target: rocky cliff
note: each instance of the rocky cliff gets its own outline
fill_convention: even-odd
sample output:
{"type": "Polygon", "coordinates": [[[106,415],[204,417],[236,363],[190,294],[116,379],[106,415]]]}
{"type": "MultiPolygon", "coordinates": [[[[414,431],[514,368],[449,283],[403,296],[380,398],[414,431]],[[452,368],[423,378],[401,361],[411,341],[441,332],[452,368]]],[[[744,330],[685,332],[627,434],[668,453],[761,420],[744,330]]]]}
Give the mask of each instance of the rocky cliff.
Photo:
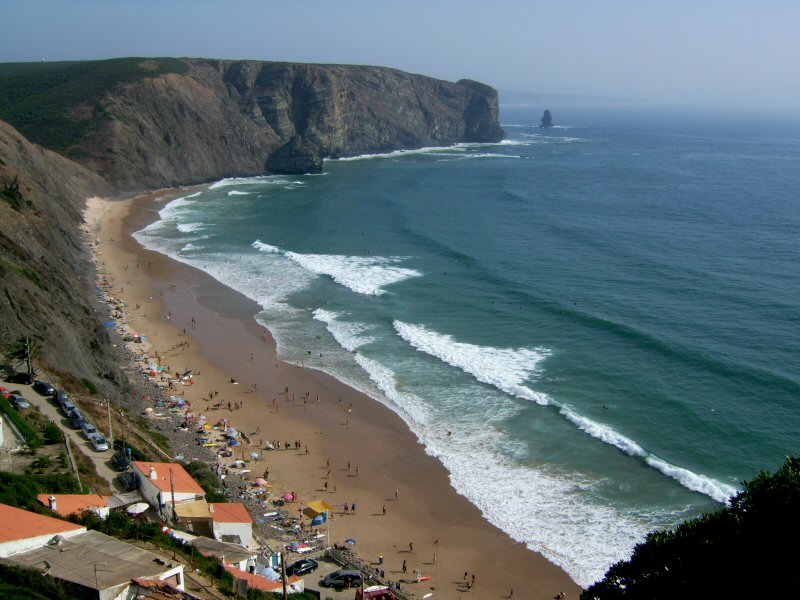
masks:
{"type": "Polygon", "coordinates": [[[222,177],[274,173],[321,172],[323,158],[468,142],[497,142],[505,135],[498,123],[498,94],[493,88],[467,79],[453,83],[379,67],[188,59],[119,59],[115,61],[0,66],[0,88],[19,91],[0,93],[0,115],[33,141],[61,152],[105,177],[117,189],[130,190],[200,182],[222,177]]]}
{"type": "Polygon", "coordinates": [[[89,196],[111,192],[111,188],[105,181],[85,168],[57,154],[32,144],[7,124],[0,120],[0,350],[7,351],[14,342],[24,336],[29,336],[37,350],[37,361],[57,373],[64,373],[64,382],[86,380],[103,392],[118,387],[123,380],[114,361],[109,358],[110,346],[107,334],[101,324],[103,318],[92,301],[94,285],[80,227],[85,199],[89,196]]]}

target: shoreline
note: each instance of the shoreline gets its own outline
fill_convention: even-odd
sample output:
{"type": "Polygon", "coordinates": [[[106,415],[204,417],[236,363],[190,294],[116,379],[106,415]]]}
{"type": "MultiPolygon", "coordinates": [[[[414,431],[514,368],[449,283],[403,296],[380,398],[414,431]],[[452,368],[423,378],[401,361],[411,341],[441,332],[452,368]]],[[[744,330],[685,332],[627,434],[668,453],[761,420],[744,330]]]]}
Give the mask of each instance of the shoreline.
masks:
{"type": "Polygon", "coordinates": [[[87,210],[87,226],[99,241],[98,250],[114,294],[127,301],[131,325],[147,335],[149,344],[162,355],[169,372],[194,369],[196,383],[181,390],[197,414],[205,414],[211,423],[224,416],[250,437],[253,449],[262,453],[252,468],[255,478],[268,467],[274,495],[297,491],[300,502],[284,508],[301,507],[306,501],[324,499],[337,510],[331,526],[331,544],[351,537],[357,540],[356,550],[363,560],[377,565],[379,555],[384,555],[387,579],[397,579],[403,560],[432,579],[411,588],[420,595],[434,589],[438,597],[506,598],[512,588],[530,598],[552,598],[562,591],[575,598],[581,591],[565,572],[486,521],[479,510],[451,487],[447,470],[426,452],[403,420],[386,406],[321,371],[295,366],[278,360],[274,339],[253,317],[260,310],[257,304],[198,270],[140,246],[130,233],[142,228],[166,199],[185,194],[187,190],[165,190],[121,200],[90,200],[87,210]],[[298,451],[260,452],[268,440],[301,443],[298,451]],[[463,583],[463,572],[476,573],[477,585],[469,593],[463,583]],[[357,514],[342,515],[344,502],[358,505],[357,514]],[[240,410],[227,410],[227,403],[244,403],[240,410]],[[222,409],[211,409],[221,399],[222,409]]]}

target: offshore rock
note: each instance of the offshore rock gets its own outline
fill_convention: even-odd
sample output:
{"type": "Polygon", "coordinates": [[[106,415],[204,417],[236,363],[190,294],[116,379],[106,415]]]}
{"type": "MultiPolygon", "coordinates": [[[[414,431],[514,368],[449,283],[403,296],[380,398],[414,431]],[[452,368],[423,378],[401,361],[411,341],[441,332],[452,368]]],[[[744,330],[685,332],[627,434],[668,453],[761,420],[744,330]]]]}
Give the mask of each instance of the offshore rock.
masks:
{"type": "Polygon", "coordinates": [[[554,124],[551,112],[550,110],[545,110],[543,115],[541,119],[539,127],[542,128],[550,128],[554,127],[554,124]]]}

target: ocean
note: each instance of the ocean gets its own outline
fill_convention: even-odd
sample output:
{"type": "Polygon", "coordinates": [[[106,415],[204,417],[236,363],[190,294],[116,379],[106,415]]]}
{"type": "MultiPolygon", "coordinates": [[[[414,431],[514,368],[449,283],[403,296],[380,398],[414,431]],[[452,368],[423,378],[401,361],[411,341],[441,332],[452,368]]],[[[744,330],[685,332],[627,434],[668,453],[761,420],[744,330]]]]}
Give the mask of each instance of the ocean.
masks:
{"type": "Polygon", "coordinates": [[[800,196],[800,116],[646,106],[565,106],[561,107],[504,107],[500,118],[508,139],[496,144],[469,144],[326,161],[324,175],[229,178],[166,205],[155,222],[134,235],[143,245],[198,268],[256,301],[263,309],[255,318],[271,330],[283,359],[332,374],[394,410],[449,472],[453,486],[481,510],[485,518],[566,570],[579,585],[591,585],[650,532],[718,508],[759,470],[774,470],[800,446],[800,196]],[[552,108],[557,127],[541,131],[537,126],[544,108],[552,108]]]}

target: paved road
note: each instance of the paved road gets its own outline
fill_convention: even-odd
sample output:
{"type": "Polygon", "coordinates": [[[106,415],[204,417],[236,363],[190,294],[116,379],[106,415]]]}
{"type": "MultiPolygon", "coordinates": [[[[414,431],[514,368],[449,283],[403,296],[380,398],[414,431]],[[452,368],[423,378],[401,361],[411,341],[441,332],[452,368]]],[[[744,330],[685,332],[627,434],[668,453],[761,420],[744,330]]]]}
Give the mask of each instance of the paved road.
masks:
{"type": "MultiPolygon", "coordinates": [[[[84,455],[91,459],[99,476],[108,481],[113,490],[120,492],[124,491],[116,479],[117,472],[111,465],[110,460],[113,453],[111,451],[101,452],[95,451],[92,445],[83,435],[81,431],[72,428],[69,421],[60,411],[53,399],[49,397],[44,397],[35,392],[31,386],[3,383],[4,386],[15,390],[19,389],[22,393],[21,395],[33,405],[37,406],[46,417],[58,425],[69,439],[74,453],[77,449],[84,455]]],[[[107,424],[95,424],[100,430],[107,434],[107,424]]]]}

